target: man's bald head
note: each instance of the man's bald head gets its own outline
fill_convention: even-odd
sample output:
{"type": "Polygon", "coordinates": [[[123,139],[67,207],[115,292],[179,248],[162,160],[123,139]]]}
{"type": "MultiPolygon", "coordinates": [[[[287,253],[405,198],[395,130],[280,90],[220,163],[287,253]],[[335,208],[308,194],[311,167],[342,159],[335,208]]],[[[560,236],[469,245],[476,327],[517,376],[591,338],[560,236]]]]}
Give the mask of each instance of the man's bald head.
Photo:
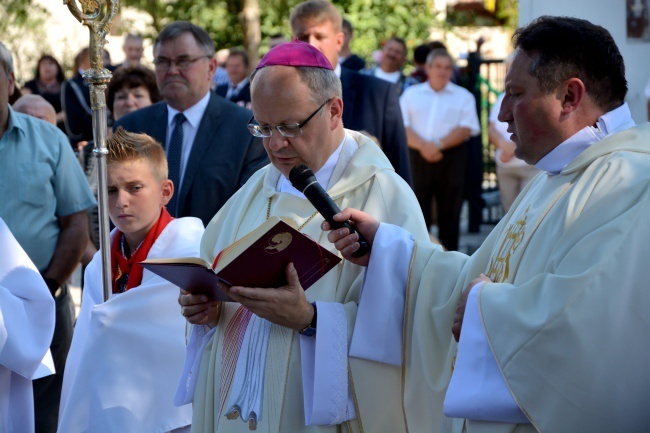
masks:
{"type": "Polygon", "coordinates": [[[29,94],[20,97],[13,105],[12,107],[14,111],[26,114],[40,119],[50,123],[56,126],[56,112],[53,106],[42,97],[41,95],[29,94]]]}

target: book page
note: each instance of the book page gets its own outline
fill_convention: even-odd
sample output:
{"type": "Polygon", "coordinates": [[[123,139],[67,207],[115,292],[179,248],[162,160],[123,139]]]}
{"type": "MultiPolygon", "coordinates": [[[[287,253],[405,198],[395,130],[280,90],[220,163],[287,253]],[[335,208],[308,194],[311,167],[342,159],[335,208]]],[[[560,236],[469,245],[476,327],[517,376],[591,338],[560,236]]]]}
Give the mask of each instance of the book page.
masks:
{"type": "Polygon", "coordinates": [[[219,253],[220,257],[214,270],[217,273],[229,264],[249,247],[253,244],[273,227],[282,220],[276,216],[271,216],[259,226],[223,250],[219,253]]]}
{"type": "Polygon", "coordinates": [[[197,257],[187,257],[185,258],[171,258],[149,259],[145,260],[140,263],[150,264],[148,263],[155,264],[191,264],[205,267],[211,270],[211,264],[210,264],[201,258],[197,257]]]}

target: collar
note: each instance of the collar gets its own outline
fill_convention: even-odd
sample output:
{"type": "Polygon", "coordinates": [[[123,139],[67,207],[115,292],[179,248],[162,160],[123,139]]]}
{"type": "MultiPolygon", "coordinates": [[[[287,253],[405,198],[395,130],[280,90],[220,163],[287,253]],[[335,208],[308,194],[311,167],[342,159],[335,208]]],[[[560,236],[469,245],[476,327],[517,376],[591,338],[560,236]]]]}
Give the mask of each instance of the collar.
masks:
{"type": "MultiPolygon", "coordinates": [[[[329,185],[331,178],[340,156],[343,146],[343,144],[347,138],[347,134],[346,134],[337,149],[333,152],[325,163],[315,174],[315,176],[319,184],[326,190],[329,185]]],[[[277,191],[280,192],[285,192],[302,198],[306,197],[300,191],[293,187],[290,181],[282,174],[278,180],[277,191]]]]}
{"type": "Polygon", "coordinates": [[[422,89],[432,93],[435,94],[439,94],[445,92],[451,92],[452,90],[453,83],[451,81],[447,83],[444,87],[437,91],[431,87],[430,83],[427,81],[423,83],[422,89]]]}
{"type": "Polygon", "coordinates": [[[235,85],[231,82],[229,82],[229,86],[233,88],[235,91],[239,91],[240,90],[245,86],[247,85],[249,81],[249,77],[245,77],[245,78],[236,85],[235,85]]]}
{"type": "Polygon", "coordinates": [[[341,76],[341,67],[340,63],[337,63],[336,67],[334,68],[334,72],[339,79],[341,76]]]}
{"type": "Polygon", "coordinates": [[[594,126],[586,126],[552,150],[535,164],[535,167],[543,171],[552,176],[558,174],[574,159],[590,146],[608,136],[635,126],[627,103],[623,103],[620,107],[606,113],[599,117],[594,126]]]}
{"type": "Polygon", "coordinates": [[[5,134],[9,133],[14,127],[22,133],[25,134],[26,127],[25,122],[21,116],[17,115],[15,111],[12,109],[11,105],[8,105],[9,110],[8,111],[8,116],[7,127],[4,133],[5,134]]]}
{"type": "MultiPolygon", "coordinates": [[[[210,91],[208,91],[204,97],[200,100],[193,106],[183,111],[183,114],[186,116],[187,120],[193,128],[198,128],[199,125],[207,107],[210,99],[210,91]]],[[[168,127],[173,129],[173,123],[175,115],[180,112],[167,104],[168,112],[168,127]]]]}

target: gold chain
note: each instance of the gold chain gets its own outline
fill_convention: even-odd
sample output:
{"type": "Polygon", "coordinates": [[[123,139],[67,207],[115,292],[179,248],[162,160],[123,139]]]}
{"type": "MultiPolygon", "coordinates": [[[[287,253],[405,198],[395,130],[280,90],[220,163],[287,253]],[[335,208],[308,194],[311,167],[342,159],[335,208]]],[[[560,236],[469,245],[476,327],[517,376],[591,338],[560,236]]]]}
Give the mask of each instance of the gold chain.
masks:
{"type": "MultiPolygon", "coordinates": [[[[318,211],[317,211],[309,217],[298,229],[298,231],[301,231],[318,213],[318,211]]],[[[272,200],[273,197],[270,197],[268,201],[266,217],[266,219],[269,219],[270,217],[271,206],[272,200]]]]}

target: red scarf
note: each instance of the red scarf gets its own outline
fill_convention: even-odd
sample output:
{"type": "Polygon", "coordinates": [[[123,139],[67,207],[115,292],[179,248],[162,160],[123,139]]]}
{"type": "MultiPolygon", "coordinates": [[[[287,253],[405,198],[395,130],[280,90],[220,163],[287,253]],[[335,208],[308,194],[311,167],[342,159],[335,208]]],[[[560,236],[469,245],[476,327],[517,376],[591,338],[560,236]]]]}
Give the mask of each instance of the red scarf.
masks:
{"type": "Polygon", "coordinates": [[[113,293],[120,293],[128,290],[141,284],[143,273],[143,269],[138,263],[146,259],[152,246],[164,229],[173,219],[166,209],[162,207],[160,216],[143,241],[132,253],[128,259],[123,255],[121,249],[123,233],[118,230],[111,246],[111,254],[113,293]],[[123,286],[125,281],[127,281],[126,287],[123,286]]]}

